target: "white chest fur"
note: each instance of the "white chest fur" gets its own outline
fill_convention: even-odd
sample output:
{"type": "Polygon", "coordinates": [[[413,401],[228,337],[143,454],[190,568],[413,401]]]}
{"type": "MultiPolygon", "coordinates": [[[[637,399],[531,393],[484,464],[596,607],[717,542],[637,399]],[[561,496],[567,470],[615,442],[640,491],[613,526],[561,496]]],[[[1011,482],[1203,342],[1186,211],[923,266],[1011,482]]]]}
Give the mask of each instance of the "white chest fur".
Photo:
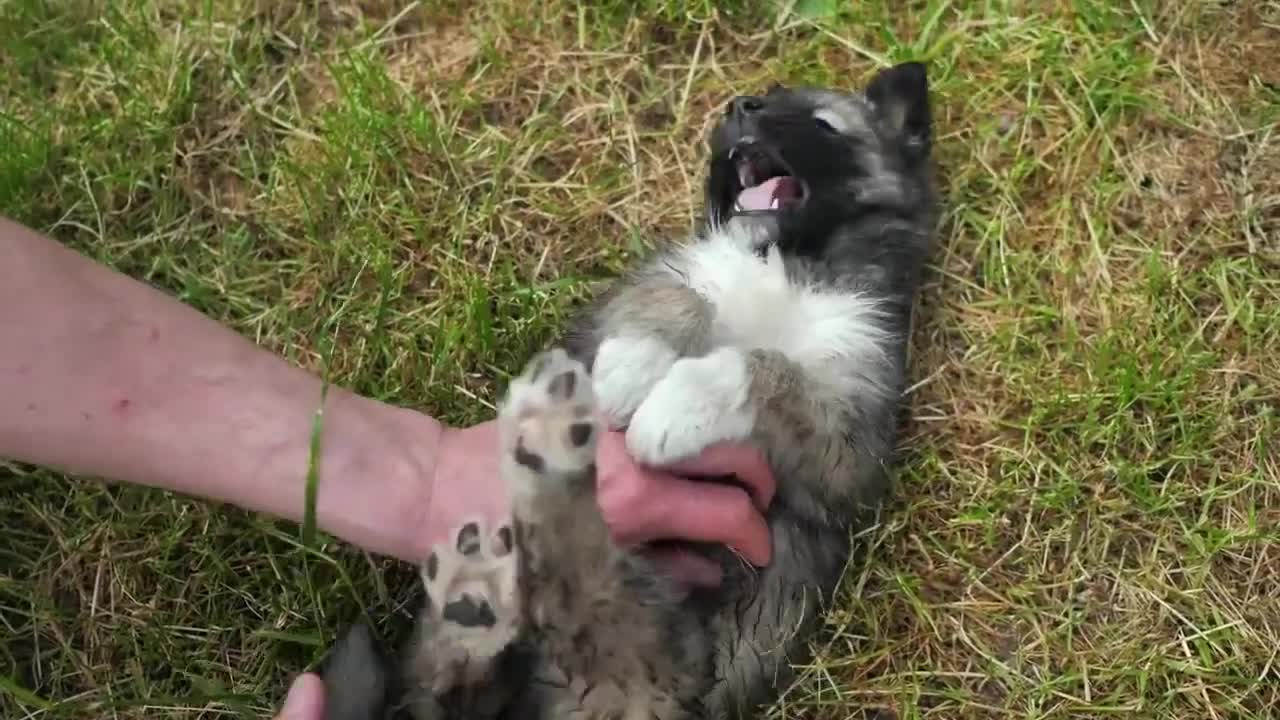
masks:
{"type": "Polygon", "coordinates": [[[711,348],[705,355],[681,358],[660,338],[624,334],[604,339],[597,351],[592,382],[602,411],[612,427],[626,427],[627,448],[641,462],[659,464],[693,456],[712,443],[745,439],[756,423],[756,408],[750,400],[752,381],[749,352],[758,349],[778,351],[802,368],[807,381],[823,387],[816,396],[843,398],[877,391],[876,370],[884,356],[886,333],[874,298],[810,284],[791,278],[776,247],[761,258],[753,252],[752,234],[739,226],[731,226],[667,256],[659,265],[705,299],[713,309],[711,348]]]}
{"type": "Polygon", "coordinates": [[[777,247],[771,247],[764,259],[753,253],[746,233],[731,226],[679,251],[670,267],[715,308],[713,345],[744,349],[776,349],[809,371],[836,383],[862,362],[881,359],[886,332],[877,320],[880,313],[873,297],[800,283],[789,278],[777,247]]]}

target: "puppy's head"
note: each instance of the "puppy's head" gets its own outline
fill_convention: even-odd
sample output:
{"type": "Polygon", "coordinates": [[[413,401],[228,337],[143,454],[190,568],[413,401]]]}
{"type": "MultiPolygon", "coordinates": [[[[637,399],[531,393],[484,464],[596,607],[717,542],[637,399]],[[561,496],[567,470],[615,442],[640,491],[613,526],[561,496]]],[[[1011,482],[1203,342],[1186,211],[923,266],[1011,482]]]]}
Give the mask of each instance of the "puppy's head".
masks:
{"type": "Polygon", "coordinates": [[[925,66],[912,61],[879,71],[862,92],[851,93],[822,88],[776,86],[761,96],[738,96],[729,102],[711,134],[710,170],[705,190],[709,220],[719,226],[738,216],[758,216],[775,222],[784,236],[822,238],[838,225],[868,211],[906,209],[922,201],[928,186],[928,165],[932,142],[932,120],[925,66]]]}

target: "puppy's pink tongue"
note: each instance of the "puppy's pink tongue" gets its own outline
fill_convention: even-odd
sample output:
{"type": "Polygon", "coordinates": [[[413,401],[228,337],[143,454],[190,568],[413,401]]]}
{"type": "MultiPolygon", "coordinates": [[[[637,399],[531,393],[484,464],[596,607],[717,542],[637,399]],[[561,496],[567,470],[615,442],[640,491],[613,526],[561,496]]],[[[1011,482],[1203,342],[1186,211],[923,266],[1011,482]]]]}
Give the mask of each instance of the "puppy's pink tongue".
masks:
{"type": "Polygon", "coordinates": [[[785,177],[774,177],[756,186],[743,190],[738,197],[738,203],[742,210],[765,210],[770,209],[777,189],[785,177]]]}

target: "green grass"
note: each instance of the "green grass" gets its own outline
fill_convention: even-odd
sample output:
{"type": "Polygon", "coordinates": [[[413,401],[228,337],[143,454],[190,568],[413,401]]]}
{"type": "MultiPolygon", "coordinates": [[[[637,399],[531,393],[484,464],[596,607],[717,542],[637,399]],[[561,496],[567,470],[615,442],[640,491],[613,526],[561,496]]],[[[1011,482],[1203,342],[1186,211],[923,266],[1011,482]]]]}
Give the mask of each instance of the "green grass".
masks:
{"type": "MultiPolygon", "coordinates": [[[[853,567],[814,662],[774,709],[779,718],[1267,718],[1280,714],[1280,73],[1280,9],[1275,2],[803,2],[839,10],[816,24],[779,19],[770,5],[749,2],[451,3],[336,2],[293,11],[293,3],[9,0],[0,6],[0,211],[174,295],[336,383],[461,424],[489,417],[495,388],[553,333],[568,309],[638,254],[687,230],[695,214],[703,133],[727,95],[778,80],[857,86],[881,61],[928,59],[935,89],[940,177],[947,210],[934,275],[921,301],[898,493],[862,564],[853,567]]],[[[298,526],[152,491],[0,465],[0,656],[0,716],[7,718],[269,717],[292,676],[316,662],[336,631],[364,607],[405,620],[413,573],[339,545],[305,549],[298,526]]]]}

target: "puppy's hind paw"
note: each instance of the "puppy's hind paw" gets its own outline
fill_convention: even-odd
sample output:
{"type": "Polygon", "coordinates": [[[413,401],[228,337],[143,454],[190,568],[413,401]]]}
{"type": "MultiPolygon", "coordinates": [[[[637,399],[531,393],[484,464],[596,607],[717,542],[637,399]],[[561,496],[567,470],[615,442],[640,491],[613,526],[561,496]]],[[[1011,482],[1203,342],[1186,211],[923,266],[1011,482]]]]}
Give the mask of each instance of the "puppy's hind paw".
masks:
{"type": "Polygon", "coordinates": [[[434,670],[431,692],[440,694],[459,684],[472,685],[489,678],[495,658],[517,637],[519,626],[518,602],[515,590],[516,561],[512,528],[504,526],[491,531],[480,520],[465,523],[451,534],[452,543],[435,545],[420,569],[427,597],[424,622],[429,629],[428,645],[421,650],[430,655],[434,670]]]}
{"type": "Polygon", "coordinates": [[[600,427],[595,414],[595,400],[590,379],[583,364],[573,359],[563,349],[557,348],[534,357],[521,376],[511,384],[500,412],[499,420],[502,439],[503,475],[507,480],[518,515],[533,497],[551,490],[568,491],[572,494],[594,491],[596,451],[600,427]]]}

